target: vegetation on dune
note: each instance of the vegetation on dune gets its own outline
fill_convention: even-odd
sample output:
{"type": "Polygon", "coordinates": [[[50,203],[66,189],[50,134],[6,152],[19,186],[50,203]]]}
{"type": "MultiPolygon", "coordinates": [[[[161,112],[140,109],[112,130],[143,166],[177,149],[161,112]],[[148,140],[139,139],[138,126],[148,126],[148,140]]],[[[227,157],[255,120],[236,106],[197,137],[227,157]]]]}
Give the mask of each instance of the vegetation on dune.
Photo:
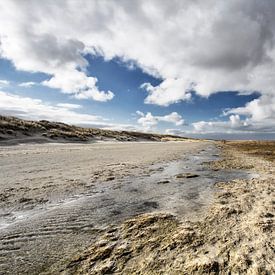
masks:
{"type": "Polygon", "coordinates": [[[20,139],[23,141],[24,138],[33,137],[40,138],[40,141],[45,138],[45,141],[56,141],[60,140],[67,141],[77,141],[84,142],[100,140],[134,141],[159,141],[180,140],[184,140],[187,138],[171,135],[166,135],[128,131],[115,131],[106,129],[90,128],[79,127],[59,122],[50,122],[45,120],[35,121],[25,120],[13,117],[5,116],[0,116],[0,141],[3,141],[15,139],[20,139]]]}

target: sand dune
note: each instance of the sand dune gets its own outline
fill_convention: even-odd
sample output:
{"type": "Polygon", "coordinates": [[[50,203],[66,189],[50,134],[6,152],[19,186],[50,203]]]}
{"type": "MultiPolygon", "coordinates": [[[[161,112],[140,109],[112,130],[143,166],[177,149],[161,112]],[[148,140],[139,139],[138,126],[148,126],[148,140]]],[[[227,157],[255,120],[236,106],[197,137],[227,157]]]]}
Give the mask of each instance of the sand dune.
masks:
{"type": "Polygon", "coordinates": [[[89,143],[97,141],[168,141],[175,140],[181,141],[187,138],[171,135],[166,135],[128,131],[116,131],[104,129],[79,127],[59,122],[50,122],[45,120],[35,121],[25,120],[13,117],[1,116],[0,114],[0,145],[12,145],[22,143],[42,143],[57,142],[61,143],[76,142],[89,143]]]}

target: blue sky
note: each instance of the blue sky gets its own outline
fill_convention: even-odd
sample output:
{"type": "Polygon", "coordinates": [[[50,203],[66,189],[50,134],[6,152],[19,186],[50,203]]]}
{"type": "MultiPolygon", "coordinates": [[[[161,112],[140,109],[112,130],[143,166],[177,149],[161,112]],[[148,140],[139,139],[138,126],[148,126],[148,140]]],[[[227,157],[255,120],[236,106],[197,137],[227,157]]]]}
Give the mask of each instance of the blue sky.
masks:
{"type": "Polygon", "coordinates": [[[275,84],[275,56],[272,45],[274,28],[272,24],[274,17],[266,18],[266,22],[258,21],[258,17],[254,17],[254,11],[265,16],[270,7],[248,0],[245,7],[238,3],[226,4],[211,0],[216,9],[209,11],[202,0],[190,4],[175,0],[170,3],[163,1],[138,1],[132,6],[122,1],[92,1],[88,3],[73,1],[64,1],[64,6],[51,0],[44,4],[38,4],[34,1],[25,2],[12,0],[8,3],[0,3],[0,114],[19,116],[26,119],[46,119],[92,127],[178,134],[186,136],[224,138],[274,138],[275,130],[275,96],[273,88],[275,84]],[[235,26],[237,21],[241,27],[245,23],[245,32],[235,26]],[[242,15],[234,13],[242,10],[242,15]],[[261,37],[261,33],[269,34],[261,37]]]}
{"type": "MultiPolygon", "coordinates": [[[[184,118],[185,124],[177,129],[183,131],[190,128],[191,124],[197,121],[206,120],[212,121],[221,120],[226,121],[226,117],[221,115],[225,109],[237,108],[242,106],[254,99],[258,98],[259,94],[255,93],[250,95],[240,95],[236,92],[226,92],[218,93],[205,97],[199,96],[194,93],[189,101],[185,101],[172,104],[168,106],[160,106],[152,104],[145,104],[144,101],[147,95],[145,91],[141,89],[141,85],[146,82],[150,82],[154,85],[159,85],[162,80],[149,75],[137,67],[129,68],[128,64],[116,59],[106,61],[100,56],[85,56],[89,63],[86,74],[98,77],[98,87],[103,90],[110,90],[114,92],[115,96],[111,101],[103,102],[99,102],[86,99],[78,100],[69,95],[62,93],[57,89],[53,89],[42,85],[36,85],[28,87],[20,87],[20,84],[30,82],[39,83],[50,78],[49,75],[42,73],[33,73],[16,70],[9,60],[0,59],[0,79],[9,81],[9,85],[5,86],[5,91],[23,97],[38,99],[49,104],[54,105],[61,103],[67,103],[81,105],[81,113],[101,116],[111,120],[111,124],[132,124],[138,126],[136,110],[145,113],[150,112],[158,116],[164,116],[172,112],[176,112],[184,118]]],[[[165,129],[169,128],[169,123],[162,122],[158,127],[153,130],[165,133],[165,129]]]]}

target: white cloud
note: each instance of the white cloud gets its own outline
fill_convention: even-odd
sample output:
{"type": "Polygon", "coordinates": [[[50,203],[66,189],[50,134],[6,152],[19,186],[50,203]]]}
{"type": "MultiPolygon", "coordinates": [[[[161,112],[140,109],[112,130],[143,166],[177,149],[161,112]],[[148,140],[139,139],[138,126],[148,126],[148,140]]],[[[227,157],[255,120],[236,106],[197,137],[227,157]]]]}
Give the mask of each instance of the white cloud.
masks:
{"type": "MultiPolygon", "coordinates": [[[[156,87],[149,83],[144,84],[143,88],[148,92],[145,103],[165,106],[183,100],[190,100],[190,88],[200,95],[205,96],[221,91],[239,91],[245,95],[257,90],[263,95],[259,101],[253,101],[242,109],[232,110],[232,114],[246,115],[247,121],[259,129],[260,125],[271,128],[273,124],[272,117],[268,114],[274,110],[275,64],[275,1],[241,0],[224,1],[214,0],[204,1],[173,0],[169,1],[159,0],[142,0],[133,2],[125,1],[59,1],[49,0],[44,2],[33,0],[26,1],[12,0],[0,2],[0,52],[2,56],[12,61],[17,69],[35,72],[40,71],[48,74],[52,77],[43,84],[73,95],[78,98],[90,98],[100,101],[112,100],[113,92],[99,90],[95,76],[89,76],[86,71],[88,64],[84,54],[99,54],[108,60],[117,56],[132,66],[137,66],[147,72],[164,80],[156,87]],[[265,98],[274,103],[265,103],[265,98]]],[[[230,120],[226,125],[231,125],[230,120]]]]}
{"type": "MultiPolygon", "coordinates": [[[[139,111],[136,111],[137,116],[138,115],[141,116],[144,116],[144,113],[138,110],[139,111]]],[[[135,114],[131,114],[134,115],[135,115],[135,114]]]]}
{"type": "Polygon", "coordinates": [[[271,133],[275,134],[275,119],[268,119],[264,121],[255,121],[251,118],[241,119],[239,115],[230,115],[228,121],[199,121],[192,124],[194,130],[189,131],[189,133],[198,133],[202,134],[217,133],[225,134],[225,133],[229,134],[252,133],[271,133]]]}
{"type": "Polygon", "coordinates": [[[160,122],[161,121],[172,123],[176,125],[176,126],[180,126],[184,124],[184,120],[181,115],[180,116],[177,112],[173,112],[169,114],[164,116],[157,116],[157,118],[160,122]]]}
{"type": "Polygon", "coordinates": [[[158,119],[149,112],[147,114],[140,117],[137,122],[141,125],[142,125],[143,128],[148,130],[152,128],[153,127],[157,126],[158,122],[158,119]]]}
{"type": "Polygon", "coordinates": [[[59,103],[57,104],[56,105],[56,106],[68,109],[78,109],[82,108],[82,106],[78,104],[64,103],[59,103]]]}
{"type": "Polygon", "coordinates": [[[271,95],[263,95],[263,96],[248,103],[243,107],[235,108],[231,109],[226,112],[226,114],[236,114],[248,116],[253,122],[258,122],[262,121],[273,120],[275,123],[275,97],[271,95]]]}
{"type": "Polygon", "coordinates": [[[210,133],[238,133],[241,129],[243,132],[244,128],[241,126],[248,126],[246,125],[242,125],[238,118],[231,117],[229,121],[201,121],[193,123],[194,131],[191,131],[191,133],[209,134],[210,133]],[[234,122],[232,123],[232,119],[233,121],[236,119],[238,122],[238,125],[235,125],[234,122]]]}
{"type": "Polygon", "coordinates": [[[61,122],[76,125],[99,128],[115,130],[142,131],[143,129],[134,125],[128,124],[110,123],[109,120],[104,118],[100,116],[76,112],[75,110],[81,109],[83,107],[81,105],[68,103],[48,104],[39,99],[35,99],[12,94],[0,90],[0,113],[3,115],[9,115],[19,117],[24,119],[41,120],[45,120],[61,122]]]}
{"type": "Polygon", "coordinates": [[[273,47],[275,19],[273,15],[275,8],[275,2],[270,0],[264,2],[255,0],[227,1],[210,0],[184,1],[180,0],[164,1],[140,1],[130,4],[126,1],[64,1],[60,2],[48,0],[45,4],[35,1],[13,1],[1,2],[1,45],[2,55],[12,60],[17,68],[30,71],[41,71],[51,74],[55,77],[65,71],[73,74],[81,69],[84,73],[88,62],[82,55],[86,53],[100,53],[107,59],[118,56],[152,74],[157,75],[164,79],[163,87],[165,95],[160,100],[159,89],[152,90],[146,102],[167,105],[180,100],[186,100],[186,93],[193,84],[200,95],[207,95],[222,90],[268,90],[273,87],[275,81],[273,75],[275,51],[273,47]],[[171,95],[175,85],[180,82],[180,91],[175,95],[171,95]]]}
{"type": "Polygon", "coordinates": [[[85,46],[89,46],[80,41],[77,34],[58,33],[51,30],[52,26],[59,27],[64,27],[68,30],[76,31],[80,34],[82,27],[78,30],[64,22],[57,22],[66,18],[63,7],[74,6],[73,2],[60,5],[53,1],[43,5],[37,5],[38,3],[34,1],[24,3],[20,1],[13,1],[6,3],[0,2],[0,24],[1,54],[4,58],[11,59],[17,69],[34,72],[43,72],[51,76],[49,80],[41,84],[58,89],[65,93],[71,94],[80,99],[86,98],[90,98],[97,101],[107,101],[112,99],[114,95],[111,91],[100,91],[96,85],[97,79],[93,77],[89,77],[85,71],[88,63],[83,56],[85,51],[85,46]],[[58,14],[58,18],[54,16],[58,14]]]}
{"type": "Polygon", "coordinates": [[[234,108],[224,111],[223,116],[229,116],[228,121],[201,121],[193,123],[194,131],[196,133],[246,133],[275,133],[275,96],[266,94],[260,97],[249,102],[243,107],[234,108]]]}
{"type": "Polygon", "coordinates": [[[23,82],[21,83],[17,86],[28,88],[29,87],[31,87],[38,84],[35,82],[23,82]]]}
{"type": "Polygon", "coordinates": [[[74,109],[82,107],[79,105],[64,103],[60,103],[56,105],[47,104],[43,102],[39,99],[35,99],[27,97],[24,97],[0,91],[0,110],[1,114],[11,115],[19,117],[28,119],[41,120],[43,119],[51,121],[60,121],[65,123],[83,125],[108,125],[104,119],[100,116],[78,113],[73,110],[74,109]]]}
{"type": "Polygon", "coordinates": [[[6,80],[0,80],[0,87],[2,87],[9,86],[10,82],[6,80]]]}
{"type": "Polygon", "coordinates": [[[173,112],[167,115],[163,116],[155,116],[150,113],[152,112],[148,112],[145,114],[142,112],[138,111],[136,112],[140,117],[137,122],[146,130],[150,130],[154,127],[158,125],[159,122],[166,122],[171,123],[177,126],[180,126],[184,124],[184,120],[181,115],[180,116],[177,112],[173,112]]]}
{"type": "Polygon", "coordinates": [[[149,83],[145,83],[141,85],[141,88],[144,88],[149,94],[145,100],[145,103],[150,104],[155,104],[163,106],[167,106],[171,104],[171,103],[175,103],[180,101],[183,100],[187,100],[191,99],[191,95],[190,91],[192,87],[185,79],[165,79],[161,84],[157,86],[153,86],[149,83]]]}
{"type": "Polygon", "coordinates": [[[71,94],[72,92],[76,98],[81,99],[85,99],[90,98],[97,101],[107,101],[113,99],[114,95],[111,91],[105,92],[98,89],[96,85],[98,79],[94,77],[89,77],[83,72],[75,70],[68,71],[64,71],[56,73],[50,80],[43,81],[42,84],[52,88],[60,89],[65,93],[71,94]]]}

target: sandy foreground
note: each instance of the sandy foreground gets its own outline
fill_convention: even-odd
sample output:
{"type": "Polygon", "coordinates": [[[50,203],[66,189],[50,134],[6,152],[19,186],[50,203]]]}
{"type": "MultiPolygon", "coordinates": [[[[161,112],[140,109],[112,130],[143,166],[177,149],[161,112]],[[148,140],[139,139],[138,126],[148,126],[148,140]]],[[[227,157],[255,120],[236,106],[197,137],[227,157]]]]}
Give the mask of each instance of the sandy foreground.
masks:
{"type": "MultiPolygon", "coordinates": [[[[0,205],[0,274],[39,274],[57,263],[55,272],[59,274],[59,262],[63,259],[69,259],[92,244],[108,224],[117,223],[137,214],[173,208],[189,213],[191,209],[199,211],[208,199],[209,195],[200,195],[208,192],[211,185],[204,186],[204,176],[200,182],[197,178],[191,178],[188,185],[185,179],[173,177],[188,163],[200,165],[195,155],[203,153],[203,160],[209,158],[215,149],[212,142],[199,142],[185,141],[183,142],[138,142],[120,143],[66,144],[28,144],[13,146],[1,146],[0,151],[0,170],[1,174],[0,187],[1,200],[0,205]],[[181,205],[182,200],[187,201],[188,205],[181,205]],[[173,182],[168,181],[166,177],[170,177],[173,182]]],[[[199,173],[209,174],[208,170],[199,173]]],[[[187,173],[191,169],[186,167],[187,173]]]]}
{"type": "Polygon", "coordinates": [[[108,274],[112,273],[123,274],[275,274],[275,257],[274,246],[275,242],[274,225],[274,213],[275,203],[274,198],[275,176],[274,160],[275,152],[273,142],[271,151],[269,146],[257,146],[248,143],[248,149],[240,143],[229,143],[229,145],[221,145],[224,159],[210,164],[213,170],[227,168],[250,169],[255,172],[259,173],[260,177],[247,180],[235,180],[228,183],[216,183],[217,190],[215,199],[204,216],[199,221],[191,222],[181,222],[173,216],[168,214],[146,214],[129,220],[117,227],[106,230],[99,240],[83,253],[74,257],[61,272],[65,274],[108,274]]]}
{"type": "MultiPolygon", "coordinates": [[[[274,188],[274,164],[270,148],[257,148],[253,151],[245,149],[237,143],[222,144],[210,142],[183,141],[185,142],[147,143],[97,143],[88,145],[70,144],[50,144],[9,146],[0,148],[0,162],[1,182],[0,187],[2,228],[0,228],[0,266],[3,274],[274,274],[274,188]],[[121,215],[120,211],[112,208],[112,203],[107,189],[114,185],[114,195],[119,197],[120,193],[127,191],[135,196],[134,204],[145,197],[149,199],[138,212],[144,214],[123,219],[115,224],[110,220],[109,225],[100,228],[95,226],[94,222],[100,215],[107,220],[121,215]],[[183,203],[192,202],[186,206],[192,214],[211,193],[200,188],[209,179],[216,182],[214,199],[209,200],[197,219],[183,219],[178,215],[173,215],[168,211],[160,212],[151,210],[157,209],[162,200],[166,199],[163,209],[170,209],[168,204],[177,200],[177,208],[185,197],[180,194],[191,191],[183,203]],[[254,177],[247,179],[237,179],[230,181],[230,169],[247,169],[254,177]],[[101,184],[108,187],[105,191],[106,196],[96,194],[83,200],[87,193],[101,184]],[[179,169],[188,164],[185,172],[194,167],[196,174],[184,173],[184,178],[178,177],[179,169]],[[217,153],[216,147],[221,147],[223,159],[214,161],[217,153]],[[28,213],[27,218],[17,220],[17,213],[28,213]],[[172,196],[167,198],[163,195],[174,188],[172,196]],[[61,202],[79,196],[80,200],[75,201],[61,202]],[[107,208],[102,212],[95,212],[105,204],[107,208]],[[153,183],[152,189],[141,189],[153,183]],[[212,162],[201,165],[205,159],[212,162]],[[56,207],[47,209],[51,204],[56,207]],[[141,195],[136,191],[146,192],[141,195]]],[[[245,175],[234,172],[233,178],[245,175]]],[[[122,206],[127,204],[127,196],[122,206]]]]}

